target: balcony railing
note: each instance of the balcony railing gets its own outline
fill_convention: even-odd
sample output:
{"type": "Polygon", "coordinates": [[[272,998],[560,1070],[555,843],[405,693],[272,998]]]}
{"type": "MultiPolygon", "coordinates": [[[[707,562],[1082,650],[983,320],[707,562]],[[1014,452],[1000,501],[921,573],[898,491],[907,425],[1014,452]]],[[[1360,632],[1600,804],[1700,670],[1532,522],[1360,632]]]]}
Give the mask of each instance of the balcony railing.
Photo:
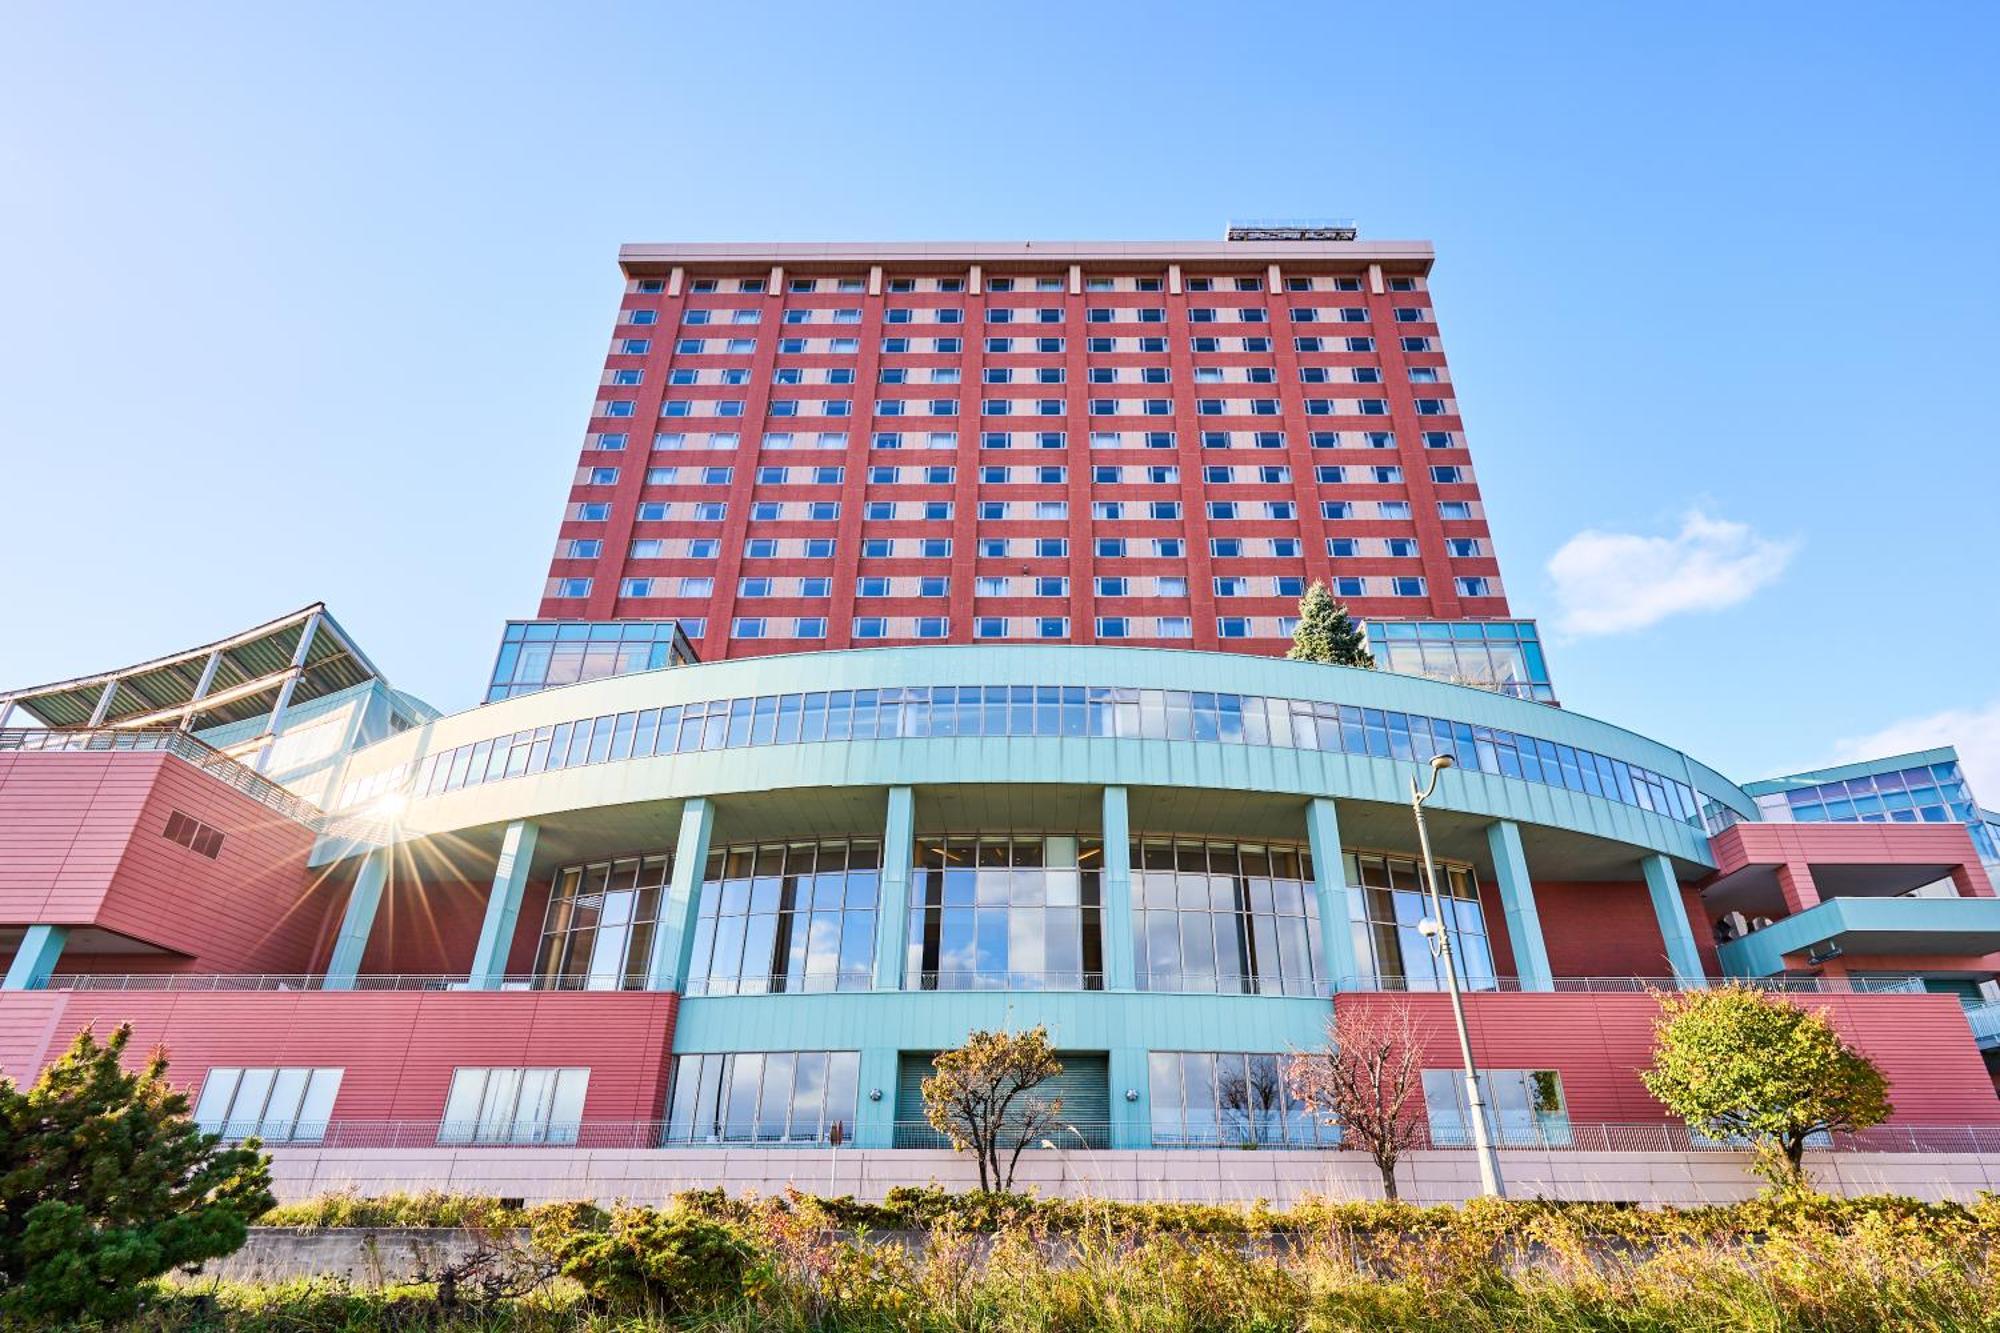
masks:
{"type": "Polygon", "coordinates": [[[324,812],[251,768],[179,730],[113,729],[52,730],[12,728],[0,731],[0,752],[164,752],[176,757],[277,812],[317,831],[324,812]]]}
{"type": "MultiPolygon", "coordinates": [[[[662,1120],[598,1121],[488,1131],[475,1124],[427,1119],[343,1119],[320,1126],[299,1126],[290,1137],[267,1140],[268,1146],[360,1150],[452,1148],[696,1149],[710,1151],[825,1148],[823,1132],[804,1137],[779,1133],[693,1134],[662,1120]]],[[[1502,1135],[1502,1150],[1545,1152],[1658,1153],[1743,1153],[1744,1144],[1707,1138],[1675,1123],[1561,1123],[1538,1130],[1502,1135]]],[[[2000,1125],[1910,1123],[1879,1126],[1856,1134],[1835,1134],[1807,1146],[1808,1154],[1885,1153],[2000,1154],[2000,1125]]],[[[1269,1131],[1260,1137],[1237,1125],[1158,1132],[1150,1145],[1157,1149],[1221,1149],[1251,1151],[1338,1150],[1338,1144],[1305,1142],[1269,1131]]],[[[1113,1128],[1105,1121],[1065,1123],[1033,1138],[1029,1150],[1097,1151],[1109,1148],[1113,1128]]],[[[893,1125],[893,1140],[898,1148],[932,1149],[947,1146],[927,1121],[899,1120],[893,1125]]],[[[1473,1151],[1462,1135],[1449,1128],[1425,1140],[1418,1150],[1454,1153],[1473,1151]]],[[[852,1127],[843,1138],[852,1145],[852,1127]]]]}
{"type": "MultiPolygon", "coordinates": [[[[58,974],[48,979],[45,989],[76,991],[344,991],[631,992],[645,989],[623,984],[622,976],[611,974],[548,978],[537,974],[507,974],[491,985],[473,986],[465,974],[366,974],[334,984],[322,973],[221,974],[162,972],[131,974],[58,974]]],[[[1104,991],[1102,974],[1056,973],[923,973],[913,991],[1104,991]]],[[[1442,983],[1390,978],[1349,978],[1335,987],[1319,981],[1312,990],[1268,988],[1252,977],[1240,993],[1212,986],[1145,990],[1141,994],[1237,994],[1261,998],[1326,998],[1331,994],[1442,994],[1442,983]]],[[[1779,975],[1726,980],[1770,992],[1792,994],[1926,994],[1921,977],[1839,977],[1779,975]]],[[[1690,984],[1675,977],[1556,977],[1550,991],[1527,990],[1516,978],[1493,979],[1463,986],[1467,994],[1632,994],[1690,989],[1690,984]]],[[[831,993],[873,993],[872,984],[855,979],[813,974],[795,989],[782,977],[768,990],[751,991],[744,982],[691,981],[683,993],[692,998],[728,995],[796,996],[831,993]]],[[[2000,1036],[2000,1003],[1989,1018],[1974,1018],[1975,1032],[1983,1020],[2000,1036]]],[[[1703,985],[1723,984],[1710,978],[1703,985]]]]}

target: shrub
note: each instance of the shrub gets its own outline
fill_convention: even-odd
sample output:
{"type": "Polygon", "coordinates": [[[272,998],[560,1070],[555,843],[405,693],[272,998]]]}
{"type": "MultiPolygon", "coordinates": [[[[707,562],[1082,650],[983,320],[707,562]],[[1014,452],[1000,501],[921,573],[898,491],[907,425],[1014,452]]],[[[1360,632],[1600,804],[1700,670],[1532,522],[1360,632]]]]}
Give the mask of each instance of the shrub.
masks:
{"type": "Polygon", "coordinates": [[[590,1204],[559,1204],[535,1209],[531,1217],[533,1243],[594,1300],[618,1310],[679,1316],[707,1312],[743,1297],[747,1270],[759,1251],[742,1226],[690,1209],[619,1208],[608,1213],[590,1204]]]}
{"type": "Polygon", "coordinates": [[[248,1220],[271,1207],[268,1165],[255,1140],[227,1149],[190,1119],[187,1098],[166,1084],[166,1056],[157,1050],[137,1075],[120,1066],[132,1029],[123,1025],[101,1046],[87,1027],[25,1094],[0,1078],[0,1316],[52,1324],[131,1315],[142,1303],[154,1277],[236,1251],[246,1238],[248,1220]]]}

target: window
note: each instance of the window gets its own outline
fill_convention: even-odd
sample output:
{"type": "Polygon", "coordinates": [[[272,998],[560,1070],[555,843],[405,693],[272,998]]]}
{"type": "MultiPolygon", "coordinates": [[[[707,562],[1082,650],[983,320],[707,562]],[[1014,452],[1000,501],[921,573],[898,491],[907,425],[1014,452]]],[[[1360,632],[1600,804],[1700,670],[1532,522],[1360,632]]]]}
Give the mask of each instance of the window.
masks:
{"type": "Polygon", "coordinates": [[[634,325],[653,325],[657,323],[659,312],[651,310],[633,310],[626,312],[625,322],[634,325]]]}
{"type": "Polygon", "coordinates": [[[653,596],[653,588],[655,580],[649,577],[629,577],[621,580],[620,587],[620,596],[627,598],[645,598],[653,596]]]}
{"type": "Polygon", "coordinates": [[[853,621],[852,630],[854,639],[872,640],[886,637],[887,623],[883,617],[860,617],[853,621]]]}
{"type": "Polygon", "coordinates": [[[593,580],[589,578],[567,578],[556,580],[552,596],[560,598],[578,598],[587,597],[590,593],[593,580]]]}
{"type": "Polygon", "coordinates": [[[983,639],[1006,638],[1006,623],[1003,618],[993,617],[982,617],[976,619],[974,623],[975,638],[983,639]]]}
{"type": "Polygon", "coordinates": [[[587,1068],[457,1068],[454,1073],[438,1138],[439,1145],[471,1143],[574,1143],[580,1126],[589,1073],[587,1068]]]}
{"type": "Polygon", "coordinates": [[[1493,595],[1490,580],[1482,576],[1459,576],[1455,580],[1458,595],[1466,597],[1483,597],[1493,595]]]}
{"type": "MultiPolygon", "coordinates": [[[[671,854],[613,860],[561,869],[554,878],[535,964],[536,984],[543,989],[588,990],[644,989],[661,900],[671,877],[671,854]]],[[[618,732],[612,733],[615,753],[618,732]]]]}
{"type": "Polygon", "coordinates": [[[1101,558],[1123,557],[1126,553],[1126,542],[1125,538],[1100,537],[1095,539],[1095,554],[1101,558]]]}
{"type": "Polygon", "coordinates": [[[859,1053],[852,1051],[794,1051],[688,1055],[675,1058],[665,1141],[669,1144],[737,1143],[822,1143],[830,1140],[834,1125],[842,1126],[842,1139],[852,1140],[857,1108],[859,1053]]]}
{"type": "MultiPolygon", "coordinates": [[[[709,854],[692,943],[689,994],[713,995],[866,990],[872,983],[881,844],[865,838],[734,846],[709,854]]],[[[850,721],[845,693],[834,695],[840,711],[829,712],[826,695],[806,696],[802,712],[788,716],[770,710],[768,740],[846,739],[850,721]]],[[[754,743],[758,717],[745,718],[754,743]]]]}
{"type": "Polygon", "coordinates": [[[1128,637],[1128,620],[1123,617],[1099,617],[1096,621],[1096,635],[1101,639],[1120,639],[1128,637]]]}
{"type": "Polygon", "coordinates": [[[203,1130],[232,1140],[255,1136],[266,1142],[318,1142],[324,1138],[343,1073],[342,1068],[255,1068],[213,1067],[207,1073],[192,1116],[203,1130]]]}
{"type": "MultiPolygon", "coordinates": [[[[1350,852],[1344,854],[1350,910],[1359,909],[1355,939],[1361,947],[1356,961],[1368,986],[1394,990],[1442,990],[1444,974],[1418,924],[1432,915],[1414,858],[1350,852]]],[[[1476,884],[1470,866],[1439,862],[1439,889],[1452,932],[1453,954],[1462,984],[1471,989],[1492,989],[1497,984],[1476,884]]],[[[1406,735],[1399,735],[1390,724],[1408,722],[1402,716],[1365,708],[1350,720],[1346,709],[1341,710],[1345,742],[1350,751],[1397,755],[1411,745],[1406,735]]]]}
{"type": "Polygon", "coordinates": [[[1235,1146],[1256,1144],[1331,1145],[1339,1143],[1338,1126],[1306,1110],[1286,1079],[1287,1056],[1275,1053],[1152,1052],[1148,1058],[1153,1147],[1235,1146]]]}
{"type": "Polygon", "coordinates": [[[1237,617],[1218,618],[1217,624],[1219,637],[1225,639],[1239,639],[1248,637],[1249,623],[1247,618],[1237,617]]]}
{"type": "Polygon", "coordinates": [[[631,400],[614,400],[606,403],[603,415],[612,418],[628,418],[633,416],[635,411],[635,403],[631,400]]]}
{"type": "Polygon", "coordinates": [[[712,577],[684,577],[679,580],[678,589],[678,596],[685,598],[706,598],[712,595],[714,581],[712,577]]]}
{"type": "MultiPolygon", "coordinates": [[[[905,988],[927,990],[1012,989],[1101,989],[1103,984],[1100,879],[1103,847],[1098,839],[1069,834],[1038,835],[1002,834],[922,838],[918,841],[911,896],[905,988]]],[[[969,708],[1006,716],[1009,733],[1037,734],[1039,714],[1047,712],[1051,732],[1085,735],[1084,692],[1047,687],[1029,687],[958,690],[955,710],[940,709],[936,686],[931,701],[932,735],[941,722],[957,735],[957,715],[969,708]]]]}
{"type": "MultiPolygon", "coordinates": [[[[1478,1075],[1487,1116],[1489,1140],[1501,1146],[1569,1146],[1572,1136],[1559,1071],[1486,1069],[1478,1075]]],[[[1463,1072],[1452,1069],[1427,1069],[1423,1071],[1423,1088],[1432,1144],[1441,1147],[1462,1147],[1472,1143],[1463,1072]]]]}
{"type": "Polygon", "coordinates": [[[1470,501],[1438,501],[1439,518],[1447,520],[1456,520],[1471,519],[1473,516],[1470,501]]]}
{"type": "Polygon", "coordinates": [[[1392,595],[1406,597],[1420,597],[1425,595],[1425,581],[1422,577],[1410,576],[1397,576],[1390,580],[1392,595]]]}
{"type": "Polygon", "coordinates": [[[1129,581],[1124,577],[1114,577],[1100,576],[1095,578],[1095,594],[1101,597],[1121,597],[1127,595],[1129,581]]]}

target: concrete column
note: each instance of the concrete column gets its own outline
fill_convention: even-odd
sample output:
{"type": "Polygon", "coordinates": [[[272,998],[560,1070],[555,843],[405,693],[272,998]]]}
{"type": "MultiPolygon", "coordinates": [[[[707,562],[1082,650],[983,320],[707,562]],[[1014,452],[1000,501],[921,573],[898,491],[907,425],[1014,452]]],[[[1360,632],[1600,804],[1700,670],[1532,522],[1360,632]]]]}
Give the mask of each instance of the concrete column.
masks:
{"type": "Polygon", "coordinates": [[[28,927],[0,985],[0,990],[8,991],[45,989],[58,962],[70,931],[68,926],[39,924],[28,927]]]}
{"type": "MultiPolygon", "coordinates": [[[[1150,1105],[1150,1077],[1147,1050],[1134,1047],[1118,1047],[1109,1051],[1110,1146],[1114,1149],[1143,1149],[1151,1147],[1150,1105]],[[1136,1098],[1128,1100],[1127,1091],[1136,1093],[1136,1098]]],[[[1067,1148],[1081,1148],[1070,1134],[1062,1145],[1067,1148]]]]}
{"type": "Polygon", "coordinates": [[[1350,913],[1350,887],[1346,884],[1337,815],[1333,799],[1323,797],[1311,799],[1307,808],[1307,829],[1314,869],[1316,902],[1320,921],[1320,944],[1321,964],[1332,991],[1365,987],[1370,979],[1364,977],[1355,952],[1350,913]]]}
{"type": "Polygon", "coordinates": [[[891,1148],[894,1143],[894,1121],[899,1117],[908,1120],[923,1119],[922,1107],[898,1109],[895,1103],[900,1052],[894,1047],[866,1047],[860,1051],[856,1122],[853,1143],[860,1148],[891,1148]]]}
{"type": "Polygon", "coordinates": [[[528,821],[513,821],[505,829],[468,983],[474,989],[494,989],[500,987],[506,972],[538,836],[538,825],[528,821]]]}
{"type": "Polygon", "coordinates": [[[907,930],[914,833],[914,795],[911,786],[890,787],[879,878],[876,946],[874,964],[874,990],[896,990],[901,988],[907,948],[907,930]]]}
{"type": "Polygon", "coordinates": [[[354,987],[388,879],[393,847],[382,847],[368,852],[363,858],[348,900],[322,984],[326,990],[350,990],[354,987]]]}
{"type": "Polygon", "coordinates": [[[1487,826],[1488,841],[1515,961],[1518,982],[1523,990],[1549,991],[1555,988],[1518,826],[1511,821],[1499,821],[1487,826]]]}
{"type": "Polygon", "coordinates": [[[1779,865],[1776,869],[1778,887],[1788,915],[1801,912],[1818,905],[1821,900],[1808,863],[1801,861],[1791,861],[1779,865]]]}
{"type": "Polygon", "coordinates": [[[1105,990],[1114,991],[1136,990],[1135,940],[1134,942],[1128,793],[1125,787],[1109,786],[1102,791],[1102,826],[1104,861],[1101,882],[1102,906],[1102,946],[1105,990]]]}
{"type": "Polygon", "coordinates": [[[671,877],[656,928],[646,987],[654,991],[680,991],[688,980],[689,961],[714,818],[714,803],[706,797],[692,797],[684,800],[671,877]]]}
{"type": "Polygon", "coordinates": [[[1667,959],[1674,979],[1684,987],[1706,986],[1706,979],[1677,878],[1668,857],[1657,854],[1643,858],[1641,867],[1660,929],[1667,959]]]}

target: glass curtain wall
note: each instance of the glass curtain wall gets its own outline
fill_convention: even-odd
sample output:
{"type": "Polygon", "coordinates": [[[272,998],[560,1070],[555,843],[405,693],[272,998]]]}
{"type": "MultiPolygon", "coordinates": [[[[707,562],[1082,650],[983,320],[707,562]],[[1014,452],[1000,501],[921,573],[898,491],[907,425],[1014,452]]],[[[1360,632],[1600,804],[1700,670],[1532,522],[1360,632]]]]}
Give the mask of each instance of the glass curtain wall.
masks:
{"type": "Polygon", "coordinates": [[[799,1051],[702,1054],[678,1057],[675,1061],[666,1135],[668,1144],[755,1143],[811,1145],[825,1143],[836,1121],[842,1126],[844,1140],[852,1141],[856,1115],[859,1054],[854,1051],[799,1051]]]}
{"type": "Polygon", "coordinates": [[[732,846],[710,854],[701,891],[687,986],[688,995],[722,995],[866,990],[872,985],[875,929],[880,870],[880,839],[825,839],[732,846]]]}
{"type": "Polygon", "coordinates": [[[1137,983],[1141,990],[1311,996],[1323,989],[1317,909],[1310,856],[1302,847],[1143,836],[1133,841],[1131,855],[1137,983]]]}
{"type": "Polygon", "coordinates": [[[535,986],[545,989],[590,990],[643,989],[646,985],[652,942],[674,859],[670,854],[623,858],[563,868],[554,879],[535,966],[535,986]]]}
{"type": "Polygon", "coordinates": [[[1337,1127],[1310,1113],[1287,1085],[1284,1055],[1272,1053],[1210,1052],[1154,1052],[1149,1057],[1152,1139],[1154,1147],[1243,1146],[1247,1145],[1334,1146],[1340,1141],[1337,1127]]]}
{"type": "MultiPolygon", "coordinates": [[[[1364,986],[1390,990],[1443,990],[1443,969],[1417,925],[1431,914],[1418,863],[1414,858],[1363,852],[1345,852],[1344,857],[1356,958],[1364,986]]],[[[1461,864],[1438,862],[1440,897],[1452,931],[1453,950],[1462,986],[1470,989],[1493,989],[1498,985],[1472,868],[1461,864]]]]}
{"type": "Polygon", "coordinates": [[[1102,839],[1070,833],[1036,834],[1009,833],[926,836],[916,841],[904,988],[931,990],[1002,989],[1101,989],[1103,985],[1101,918],[1102,839]]]}

